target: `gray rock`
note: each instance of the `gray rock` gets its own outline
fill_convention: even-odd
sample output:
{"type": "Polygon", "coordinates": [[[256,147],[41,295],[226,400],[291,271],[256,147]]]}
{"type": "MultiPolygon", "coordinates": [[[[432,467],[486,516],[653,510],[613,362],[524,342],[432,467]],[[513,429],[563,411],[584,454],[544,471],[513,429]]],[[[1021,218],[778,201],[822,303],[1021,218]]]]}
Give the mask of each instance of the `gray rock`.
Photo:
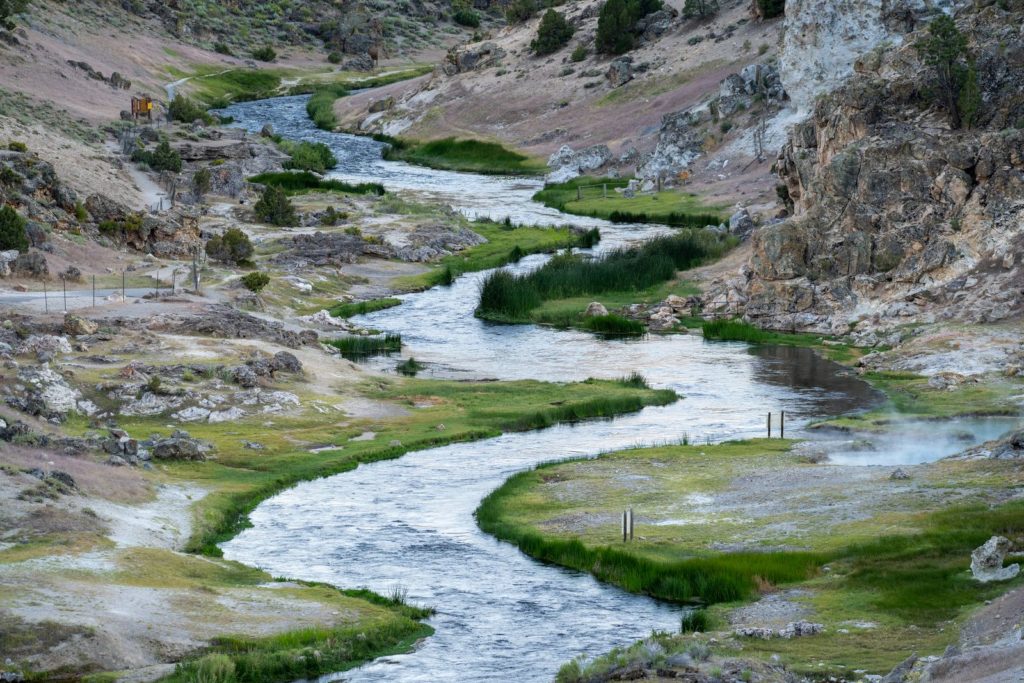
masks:
{"type": "Polygon", "coordinates": [[[584,313],[585,317],[594,317],[605,316],[609,314],[607,308],[599,302],[591,302],[584,313]]]}
{"type": "Polygon", "coordinates": [[[754,230],[755,226],[752,218],[746,208],[742,208],[731,216],[729,220],[729,233],[742,239],[749,237],[754,230]]]}
{"type": "Polygon", "coordinates": [[[621,57],[612,61],[605,76],[611,86],[614,88],[620,87],[633,79],[633,74],[632,59],[629,57],[621,57]]]}
{"type": "Polygon", "coordinates": [[[1016,577],[1020,570],[1020,566],[1016,563],[1003,568],[1003,561],[1011,546],[1009,539],[1001,536],[993,536],[984,544],[972,552],[971,559],[971,571],[975,579],[983,583],[994,581],[1003,581],[1016,577]]]}
{"type": "Polygon", "coordinates": [[[282,351],[275,354],[272,361],[272,366],[274,371],[280,371],[293,373],[297,373],[301,372],[303,367],[300,361],[292,354],[288,352],[282,351]]]}

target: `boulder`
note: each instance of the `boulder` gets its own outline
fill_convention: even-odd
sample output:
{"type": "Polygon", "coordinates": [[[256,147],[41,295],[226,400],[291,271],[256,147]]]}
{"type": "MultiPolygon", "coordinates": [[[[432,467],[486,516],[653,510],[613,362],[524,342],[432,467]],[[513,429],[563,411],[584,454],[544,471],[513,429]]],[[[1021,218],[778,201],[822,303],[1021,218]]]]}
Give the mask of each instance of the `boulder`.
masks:
{"type": "Polygon", "coordinates": [[[370,104],[368,108],[369,113],[376,113],[386,111],[391,109],[394,107],[395,103],[394,97],[389,96],[375,101],[370,104]]]}
{"type": "Polygon", "coordinates": [[[242,409],[238,407],[231,407],[221,411],[214,411],[210,413],[207,419],[208,423],[217,423],[235,421],[245,416],[246,412],[242,409]]]}
{"type": "Polygon", "coordinates": [[[258,386],[258,374],[253,368],[248,365],[235,367],[232,371],[232,379],[241,386],[247,388],[258,386]]]}
{"type": "Polygon", "coordinates": [[[87,335],[95,334],[98,329],[98,324],[94,322],[70,313],[66,313],[64,318],[63,329],[64,333],[72,336],[87,335]]]}
{"type": "Polygon", "coordinates": [[[275,371],[280,371],[294,373],[298,373],[302,371],[302,363],[292,354],[288,352],[282,351],[275,354],[272,361],[272,369],[275,371]]]}
{"type": "Polygon", "coordinates": [[[1011,546],[1009,539],[1001,536],[993,536],[984,544],[972,552],[971,559],[971,570],[975,579],[983,583],[1006,580],[1016,577],[1020,570],[1020,566],[1016,563],[1003,568],[1003,561],[1011,546]]]}
{"type": "Polygon", "coordinates": [[[621,57],[612,61],[605,76],[612,88],[616,88],[620,87],[633,79],[633,72],[632,59],[629,57],[621,57]]]}
{"type": "Polygon", "coordinates": [[[186,432],[177,429],[171,437],[156,439],[152,445],[152,457],[159,459],[178,460],[191,460],[202,461],[206,459],[206,453],[211,449],[210,445],[198,439],[192,437],[186,432]]]}
{"type": "Polygon", "coordinates": [[[609,314],[607,308],[599,302],[591,302],[587,307],[584,313],[585,317],[594,317],[605,316],[609,314]]]}
{"type": "Polygon", "coordinates": [[[897,481],[908,480],[911,478],[909,474],[905,472],[902,468],[898,468],[890,474],[889,480],[897,481]]]}
{"type": "Polygon", "coordinates": [[[267,123],[262,126],[260,133],[260,136],[270,138],[274,136],[274,130],[272,124],[267,123]]]}
{"type": "Polygon", "coordinates": [[[32,250],[27,253],[21,253],[15,260],[11,269],[15,274],[33,278],[43,279],[49,276],[48,264],[45,256],[40,251],[32,250]]]}
{"type": "Polygon", "coordinates": [[[742,208],[733,214],[729,220],[729,233],[742,239],[746,239],[753,233],[755,226],[752,218],[746,208],[742,208]]]}

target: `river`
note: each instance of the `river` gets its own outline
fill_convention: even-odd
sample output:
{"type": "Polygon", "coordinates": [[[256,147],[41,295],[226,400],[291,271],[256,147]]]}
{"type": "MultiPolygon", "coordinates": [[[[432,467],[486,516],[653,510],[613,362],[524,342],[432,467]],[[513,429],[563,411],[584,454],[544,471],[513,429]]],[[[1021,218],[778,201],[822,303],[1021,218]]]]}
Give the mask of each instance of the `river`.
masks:
{"type": "MultiPolygon", "coordinates": [[[[766,412],[786,410],[789,432],[795,434],[811,420],[864,407],[879,399],[869,387],[845,370],[802,349],[707,342],[695,335],[651,336],[639,341],[613,341],[575,331],[489,324],[472,317],[483,272],[461,276],[452,286],[404,296],[402,306],[361,317],[363,325],[402,333],[406,354],[428,362],[438,376],[566,381],[641,373],[656,387],[673,389],[684,398],[671,406],[649,408],[614,420],[594,421],[416,452],[395,460],[364,465],[351,472],[299,485],[262,503],[250,516],[253,526],[222,546],[226,556],[281,575],[351,587],[364,586],[385,594],[400,586],[413,602],[435,606],[439,612],[429,621],[437,631],[411,654],[386,657],[327,680],[368,681],[550,681],[561,664],[579,654],[596,655],[643,637],[655,629],[678,630],[680,609],[598,583],[588,575],[538,563],[478,530],[472,515],[480,500],[515,472],[552,459],[595,455],[607,450],[688,438],[702,442],[763,435],[766,412]]],[[[509,217],[517,223],[574,223],[601,226],[603,249],[654,234],[664,228],[610,224],[561,214],[530,201],[540,181],[436,171],[380,160],[381,144],[369,139],[317,130],[305,115],[305,96],[238,104],[227,110],[239,125],[256,132],[267,122],[282,136],[328,143],[340,161],[332,176],[357,182],[376,181],[394,189],[448,204],[470,216],[509,217]]],[[[513,268],[536,268],[546,257],[533,255],[513,268]]],[[[375,362],[382,371],[394,367],[395,358],[375,362]]],[[[866,464],[888,464],[884,454],[866,464]]]]}

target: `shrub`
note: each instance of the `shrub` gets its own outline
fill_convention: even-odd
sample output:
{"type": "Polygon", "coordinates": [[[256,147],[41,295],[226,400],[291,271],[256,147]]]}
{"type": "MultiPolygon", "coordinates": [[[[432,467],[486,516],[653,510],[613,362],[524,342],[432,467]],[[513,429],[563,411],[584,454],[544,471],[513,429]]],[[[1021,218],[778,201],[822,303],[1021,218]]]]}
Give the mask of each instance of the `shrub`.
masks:
{"type": "Polygon", "coordinates": [[[176,173],[181,171],[182,165],[180,154],[171,148],[167,139],[161,141],[153,151],[148,162],[152,169],[159,171],[171,171],[176,173]]]}
{"type": "Polygon", "coordinates": [[[233,56],[233,52],[227,44],[222,42],[218,42],[214,44],[214,51],[220,54],[229,56],[233,56]]]}
{"type": "Polygon", "coordinates": [[[30,244],[26,228],[26,221],[9,206],[3,206],[0,210],[0,250],[17,250],[25,253],[29,248],[30,244]]]}
{"type": "Polygon", "coordinates": [[[303,141],[288,146],[286,150],[292,157],[285,165],[286,168],[299,170],[314,171],[320,173],[333,168],[337,165],[337,160],[330,148],[326,144],[303,141]]]}
{"type": "Polygon", "coordinates": [[[256,271],[247,274],[240,279],[241,283],[250,291],[257,293],[266,287],[270,281],[270,277],[265,273],[256,271]]]}
{"type": "Polygon", "coordinates": [[[237,228],[230,228],[222,235],[213,237],[206,243],[206,252],[209,257],[215,260],[234,265],[247,261],[253,255],[254,249],[247,235],[241,230],[237,228]]]}
{"type": "Polygon", "coordinates": [[[425,366],[411,357],[410,358],[396,365],[396,371],[402,375],[411,376],[415,376],[419,371],[423,370],[425,366]]]}
{"type": "Polygon", "coordinates": [[[522,23],[531,19],[538,8],[537,0],[514,0],[508,7],[505,12],[506,18],[510,23],[522,23]]]}
{"type": "Polygon", "coordinates": [[[943,14],[929,24],[928,36],[918,42],[916,48],[924,63],[934,69],[934,95],[939,105],[948,112],[951,128],[958,129],[964,125],[964,114],[968,113],[972,123],[981,101],[976,72],[967,49],[967,38],[960,32],[952,18],[943,14]]]}
{"type": "Polygon", "coordinates": [[[8,150],[12,151],[24,153],[28,151],[26,143],[19,141],[10,141],[8,145],[8,150]]]}
{"type": "Polygon", "coordinates": [[[785,0],[757,0],[760,11],[762,15],[765,19],[775,18],[784,14],[785,6],[785,0]]]}
{"type": "Polygon", "coordinates": [[[684,613],[681,619],[681,633],[702,632],[707,632],[710,624],[710,620],[706,611],[702,609],[695,609],[684,613]]]}
{"type": "Polygon", "coordinates": [[[476,28],[480,26],[480,15],[469,9],[462,8],[455,11],[453,15],[453,21],[457,24],[471,28],[476,28]]]}
{"type": "Polygon", "coordinates": [[[206,193],[210,191],[212,184],[212,175],[209,169],[205,168],[201,168],[194,173],[192,179],[192,188],[195,195],[201,199],[206,193]]]}
{"type": "Polygon", "coordinates": [[[539,56],[554,53],[568,43],[574,33],[574,27],[567,21],[563,15],[549,8],[541,20],[536,38],[532,41],[530,47],[539,56]]]}
{"type": "Polygon", "coordinates": [[[74,209],[74,213],[77,221],[81,222],[85,222],[88,218],[88,213],[85,207],[80,201],[76,201],[74,209]]]}
{"type": "Polygon", "coordinates": [[[267,45],[252,51],[251,54],[254,59],[265,62],[273,62],[277,57],[277,53],[271,46],[267,45]]]}
{"type": "Polygon", "coordinates": [[[332,64],[339,64],[343,61],[343,56],[341,52],[337,51],[331,51],[327,57],[327,61],[332,64]]]}
{"type": "Polygon", "coordinates": [[[632,31],[633,25],[627,5],[626,0],[607,0],[600,11],[595,42],[596,49],[600,52],[608,54],[622,54],[632,49],[634,42],[632,31]]]}
{"type": "Polygon", "coordinates": [[[683,16],[686,18],[705,18],[711,16],[719,11],[719,5],[718,0],[686,0],[683,9],[683,16]]]}
{"type": "Polygon", "coordinates": [[[208,122],[212,121],[212,117],[203,109],[192,100],[186,96],[182,95],[177,95],[170,102],[168,108],[168,114],[171,120],[187,123],[191,123],[197,120],[208,122]]]}
{"type": "Polygon", "coordinates": [[[11,17],[24,11],[28,6],[30,0],[0,0],[0,25],[11,31],[15,26],[11,20],[11,17]]]}
{"type": "Polygon", "coordinates": [[[273,185],[267,185],[260,199],[254,206],[255,213],[258,218],[268,223],[279,226],[290,226],[297,223],[297,218],[294,208],[283,189],[273,185]]]}
{"type": "Polygon", "coordinates": [[[589,52],[588,48],[582,44],[578,44],[573,50],[569,58],[574,62],[581,62],[588,56],[589,52]]]}

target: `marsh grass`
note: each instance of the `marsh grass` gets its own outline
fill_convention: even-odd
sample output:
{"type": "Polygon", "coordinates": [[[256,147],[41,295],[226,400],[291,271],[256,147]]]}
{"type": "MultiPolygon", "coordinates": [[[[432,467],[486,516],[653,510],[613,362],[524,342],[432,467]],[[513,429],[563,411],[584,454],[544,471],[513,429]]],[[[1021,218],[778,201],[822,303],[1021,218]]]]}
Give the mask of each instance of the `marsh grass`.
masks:
{"type": "Polygon", "coordinates": [[[719,319],[703,322],[702,329],[704,338],[723,341],[741,341],[749,343],[763,343],[769,340],[772,335],[765,331],[741,320],[725,319],[719,319]]]}
{"type": "Polygon", "coordinates": [[[622,378],[617,381],[622,385],[628,387],[640,389],[651,389],[650,385],[647,379],[643,375],[636,371],[632,371],[629,375],[622,378]]]}
{"type": "Polygon", "coordinates": [[[620,223],[658,223],[677,227],[700,228],[721,223],[721,216],[711,207],[704,206],[696,195],[676,190],[640,194],[632,198],[626,198],[618,191],[628,186],[629,178],[597,178],[584,176],[562,183],[548,184],[534,195],[533,200],[567,213],[605,219],[620,223]]]}
{"type": "Polygon", "coordinates": [[[426,367],[414,359],[416,358],[411,357],[410,358],[397,364],[396,367],[396,371],[401,374],[407,376],[415,376],[426,367]]]}
{"type": "Polygon", "coordinates": [[[554,257],[542,267],[528,274],[518,275],[499,270],[488,276],[481,289],[480,300],[476,313],[481,318],[503,322],[528,322],[530,312],[547,300],[562,299],[608,292],[640,291],[674,278],[677,270],[689,268],[725,253],[735,243],[704,231],[688,231],[675,235],[656,238],[641,245],[611,252],[598,259],[589,259],[578,255],[564,254],[554,257]]]}
{"type": "Polygon", "coordinates": [[[352,184],[332,179],[323,179],[309,171],[293,171],[291,172],[270,172],[257,175],[249,178],[249,182],[264,185],[274,186],[284,190],[288,194],[298,194],[315,191],[339,192],[353,194],[374,194],[379,196],[385,194],[385,188],[379,183],[366,183],[352,184]]]}
{"type": "Polygon", "coordinates": [[[607,337],[631,337],[642,336],[646,331],[644,325],[638,322],[613,313],[585,318],[582,327],[587,330],[607,337]]]}
{"type": "Polygon", "coordinates": [[[333,317],[348,318],[357,315],[363,315],[394,307],[401,305],[402,301],[396,298],[382,298],[356,302],[339,304],[328,310],[333,317]]]}
{"type": "Polygon", "coordinates": [[[430,168],[502,175],[536,175],[544,171],[544,164],[527,156],[508,149],[497,143],[471,139],[463,140],[451,138],[425,142],[417,142],[404,140],[397,146],[393,144],[384,150],[384,158],[426,166],[430,168]]]}
{"type": "Polygon", "coordinates": [[[328,131],[336,130],[338,124],[333,107],[336,100],[349,95],[350,91],[348,84],[341,83],[318,86],[313,92],[306,104],[307,114],[317,128],[328,131]]]}
{"type": "Polygon", "coordinates": [[[347,336],[334,339],[328,342],[340,351],[342,356],[350,360],[359,360],[374,355],[397,353],[401,351],[401,335],[388,333],[382,336],[347,336]]]}

